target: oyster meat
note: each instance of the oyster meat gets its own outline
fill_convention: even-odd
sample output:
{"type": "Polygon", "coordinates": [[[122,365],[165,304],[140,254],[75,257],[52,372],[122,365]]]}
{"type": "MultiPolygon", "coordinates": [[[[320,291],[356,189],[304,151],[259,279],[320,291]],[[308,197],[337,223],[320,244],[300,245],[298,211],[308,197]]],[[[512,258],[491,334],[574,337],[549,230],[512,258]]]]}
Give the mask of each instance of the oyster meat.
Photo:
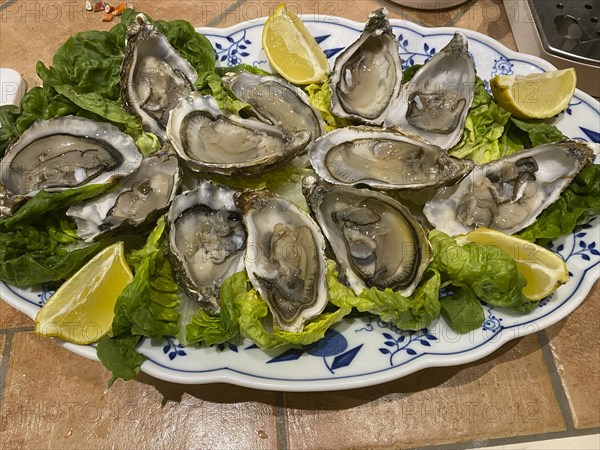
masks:
{"type": "Polygon", "coordinates": [[[247,237],[243,226],[241,213],[236,206],[233,199],[235,190],[203,180],[196,189],[182,193],[175,198],[168,213],[169,242],[176,278],[190,296],[199,302],[202,308],[211,314],[218,314],[220,310],[219,299],[220,287],[223,281],[231,275],[244,269],[244,253],[247,237]]]}
{"type": "Polygon", "coordinates": [[[166,210],[175,196],[180,182],[180,174],[178,156],[164,152],[157,155],[144,158],[139,168],[133,173],[122,179],[118,188],[69,208],[65,214],[74,219],[77,229],[77,235],[82,239],[89,242],[103,234],[124,226],[138,226],[156,218],[160,214],[166,210]]]}
{"type": "Polygon", "coordinates": [[[386,195],[372,190],[335,186],[312,177],[305,177],[303,181],[303,191],[312,212],[324,233],[349,285],[358,296],[366,288],[375,287],[382,290],[389,288],[405,296],[411,295],[432,258],[432,249],[424,229],[404,205],[386,195]]]}
{"type": "Polygon", "coordinates": [[[334,130],[317,140],[309,152],[310,161],[317,174],[328,182],[341,185],[352,186],[363,184],[374,188],[391,190],[406,189],[420,189],[438,186],[458,181],[472,169],[473,165],[472,161],[457,159],[449,156],[438,147],[391,129],[382,129],[373,127],[359,126],[334,130]]]}
{"type": "Polygon", "coordinates": [[[420,136],[428,142],[448,150],[461,139],[467,114],[473,100],[476,77],[474,61],[468,51],[468,40],[462,32],[456,32],[451,41],[420,68],[411,80],[402,87],[400,94],[388,111],[384,122],[385,126],[397,126],[403,130],[420,136]]]}
{"type": "Polygon", "coordinates": [[[38,120],[15,141],[7,150],[0,164],[0,214],[10,215],[15,206],[24,198],[33,196],[42,189],[48,192],[55,192],[91,184],[108,184],[135,171],[141,163],[142,156],[137,149],[132,138],[111,124],[98,122],[78,117],[68,116],[47,120],[38,120]]]}
{"type": "Polygon", "coordinates": [[[246,72],[240,72],[226,76],[222,79],[232,90],[239,99],[251,105],[255,113],[263,121],[288,131],[301,130],[311,131],[312,142],[325,133],[325,125],[320,112],[311,106],[307,95],[303,90],[281,78],[273,76],[261,76],[246,72]]]}
{"type": "Polygon", "coordinates": [[[178,155],[185,161],[191,170],[224,175],[243,174],[255,174],[284,161],[290,160],[302,152],[310,141],[311,133],[305,130],[291,132],[251,119],[244,119],[221,111],[215,99],[210,96],[204,96],[198,93],[194,93],[182,100],[171,113],[167,128],[167,134],[178,155]]]}
{"type": "Polygon", "coordinates": [[[399,46],[387,17],[388,13],[385,8],[381,8],[371,13],[361,36],[337,57],[330,77],[331,97],[331,112],[337,116],[372,125],[382,125],[391,102],[399,95],[402,79],[402,65],[399,53],[399,46]]]}
{"type": "Polygon", "coordinates": [[[139,117],[145,129],[155,134],[164,140],[166,127],[170,111],[178,104],[180,100],[194,90],[194,83],[197,78],[197,73],[190,63],[178,54],[165,37],[143,14],[138,14],[128,29],[126,39],[125,55],[121,68],[121,96],[125,105],[131,112],[139,117]]]}
{"type": "Polygon", "coordinates": [[[432,199],[425,204],[424,213],[428,220],[438,229],[452,236],[465,233],[478,227],[488,227],[510,234],[516,233],[534,222],[537,216],[548,206],[556,201],[559,196],[585,164],[591,161],[600,146],[574,140],[566,140],[557,143],[547,144],[518,152],[499,160],[477,167],[457,185],[441,188],[432,199]]]}
{"type": "Polygon", "coordinates": [[[290,202],[265,190],[259,191],[246,191],[236,195],[235,202],[244,214],[244,223],[248,233],[248,239],[245,263],[249,278],[253,286],[266,301],[273,316],[275,326],[285,331],[298,332],[303,330],[304,323],[320,314],[326,306],[328,299],[326,276],[325,241],[318,226],[309,215],[290,202]]]}

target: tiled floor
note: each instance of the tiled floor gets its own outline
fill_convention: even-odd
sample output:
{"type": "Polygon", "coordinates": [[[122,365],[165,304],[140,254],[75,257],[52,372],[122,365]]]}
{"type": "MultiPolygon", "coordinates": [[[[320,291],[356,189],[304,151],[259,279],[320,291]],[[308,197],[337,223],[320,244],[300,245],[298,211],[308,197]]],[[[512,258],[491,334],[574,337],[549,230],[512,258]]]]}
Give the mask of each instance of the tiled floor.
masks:
{"type": "MultiPolygon", "coordinates": [[[[397,381],[358,390],[313,394],[287,394],[258,391],[227,385],[184,386],[162,382],[145,375],[107,388],[108,373],[101,365],[72,354],[53,341],[32,335],[32,320],[0,301],[0,441],[2,448],[245,448],[399,448],[433,446],[460,448],[595,433],[600,428],[600,353],[598,339],[600,332],[600,286],[598,282],[589,298],[571,316],[545,331],[510,342],[485,359],[465,366],[424,370],[397,381]]],[[[100,17],[82,14],[79,2],[55,1],[0,0],[0,66],[16,68],[26,76],[30,86],[36,85],[34,62],[39,59],[49,63],[55,48],[71,34],[84,29],[106,29],[112,25],[99,22],[100,17]],[[45,39],[26,38],[35,33],[45,39]]],[[[363,22],[369,11],[383,4],[393,17],[431,26],[458,26],[481,31],[511,47],[516,47],[500,0],[471,1],[457,9],[429,12],[405,9],[390,2],[353,0],[344,2],[320,1],[287,2],[300,13],[338,15],[363,22]]],[[[224,26],[269,14],[279,2],[254,2],[249,0],[204,2],[177,0],[147,1],[133,1],[136,7],[159,19],[183,18],[197,25],[224,26]]]]}

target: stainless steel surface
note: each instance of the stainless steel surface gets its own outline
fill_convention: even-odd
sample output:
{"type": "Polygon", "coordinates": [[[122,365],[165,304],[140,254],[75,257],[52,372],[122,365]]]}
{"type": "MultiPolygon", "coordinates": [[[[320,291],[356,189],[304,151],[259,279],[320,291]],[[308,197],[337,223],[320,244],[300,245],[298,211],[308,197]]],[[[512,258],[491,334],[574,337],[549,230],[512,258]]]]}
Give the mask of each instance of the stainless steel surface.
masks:
{"type": "Polygon", "coordinates": [[[579,62],[600,66],[600,0],[528,0],[533,17],[544,48],[548,53],[579,62]]]}

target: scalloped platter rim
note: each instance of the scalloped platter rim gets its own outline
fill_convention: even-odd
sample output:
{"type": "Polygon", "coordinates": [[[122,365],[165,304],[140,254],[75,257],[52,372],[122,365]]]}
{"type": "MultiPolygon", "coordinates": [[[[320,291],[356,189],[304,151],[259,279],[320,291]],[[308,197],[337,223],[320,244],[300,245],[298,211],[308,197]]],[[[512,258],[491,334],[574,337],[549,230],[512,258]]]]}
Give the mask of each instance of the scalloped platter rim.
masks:
{"type": "MultiPolygon", "coordinates": [[[[291,391],[323,391],[356,388],[379,384],[400,378],[425,368],[460,365],[480,359],[492,353],[507,341],[542,330],[562,320],[582,303],[600,275],[600,254],[599,250],[600,220],[596,219],[570,235],[551,242],[548,246],[563,257],[571,274],[571,280],[548,298],[544,299],[535,311],[521,316],[484,305],[485,321],[481,329],[459,336],[440,318],[427,328],[416,332],[404,332],[373,317],[347,319],[326,334],[324,339],[315,344],[301,347],[286,347],[263,351],[248,341],[216,346],[193,348],[184,347],[171,337],[156,343],[147,338],[139,348],[148,358],[140,370],[156,378],[180,384],[229,383],[257,389],[291,391]]],[[[475,31],[461,30],[467,35],[471,52],[476,62],[478,74],[486,81],[496,74],[525,74],[556,69],[551,64],[537,57],[514,52],[493,39],[475,31]]],[[[213,42],[218,63],[223,66],[245,63],[269,69],[260,43],[262,27],[266,18],[237,24],[229,28],[197,28],[213,42]]],[[[406,21],[392,19],[393,30],[399,41],[401,56],[406,66],[424,62],[449,41],[456,28],[426,28],[406,21]]],[[[600,142],[600,107],[595,99],[578,90],[567,110],[552,121],[566,136],[600,142]]],[[[364,24],[333,16],[321,18],[303,14],[302,19],[323,49],[331,65],[339,53],[359,36],[364,24]]],[[[0,282],[0,297],[18,310],[33,318],[52,292],[44,289],[19,289],[0,282]]],[[[80,346],[57,340],[62,346],[79,355],[97,360],[95,346],[80,346]]]]}

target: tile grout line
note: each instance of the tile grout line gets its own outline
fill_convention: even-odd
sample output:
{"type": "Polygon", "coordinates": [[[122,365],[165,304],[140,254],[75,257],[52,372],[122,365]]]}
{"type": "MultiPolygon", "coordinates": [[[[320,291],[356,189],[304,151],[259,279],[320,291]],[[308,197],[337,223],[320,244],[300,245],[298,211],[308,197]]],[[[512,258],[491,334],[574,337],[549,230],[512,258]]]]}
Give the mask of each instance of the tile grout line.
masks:
{"type": "Polygon", "coordinates": [[[600,434],[600,427],[583,429],[575,429],[566,431],[548,432],[535,434],[484,439],[476,439],[453,444],[438,444],[425,447],[414,447],[408,449],[412,450],[459,450],[482,449],[489,447],[516,444],[522,444],[540,441],[566,438],[577,437],[600,434]]]}
{"type": "Polygon", "coordinates": [[[17,2],[19,0],[9,0],[4,3],[0,5],[0,11],[1,11],[17,2]]]}
{"type": "Polygon", "coordinates": [[[288,450],[288,444],[286,422],[285,400],[284,393],[280,391],[276,391],[276,404],[275,408],[276,422],[277,442],[277,446],[278,450],[288,450]]]}
{"type": "Polygon", "coordinates": [[[9,359],[10,355],[10,351],[14,334],[6,334],[6,337],[2,351],[2,361],[0,365],[0,409],[2,408],[4,397],[4,393],[5,381],[7,376],[9,359]]]}
{"type": "Polygon", "coordinates": [[[248,1],[246,0],[237,0],[237,1],[225,9],[219,16],[214,18],[202,26],[209,27],[213,27],[224,21],[227,15],[228,14],[236,10],[245,3],[248,1]]]}
{"type": "Polygon", "coordinates": [[[568,431],[576,429],[574,422],[573,412],[569,403],[566,392],[562,383],[562,380],[557,368],[555,359],[550,348],[550,340],[547,331],[543,330],[536,335],[541,348],[544,360],[548,369],[550,376],[552,387],[563,417],[567,426],[568,431]]]}
{"type": "Polygon", "coordinates": [[[31,332],[35,329],[34,328],[33,326],[30,326],[26,327],[18,327],[10,328],[0,329],[0,335],[11,335],[16,333],[27,332],[31,332]]]}

